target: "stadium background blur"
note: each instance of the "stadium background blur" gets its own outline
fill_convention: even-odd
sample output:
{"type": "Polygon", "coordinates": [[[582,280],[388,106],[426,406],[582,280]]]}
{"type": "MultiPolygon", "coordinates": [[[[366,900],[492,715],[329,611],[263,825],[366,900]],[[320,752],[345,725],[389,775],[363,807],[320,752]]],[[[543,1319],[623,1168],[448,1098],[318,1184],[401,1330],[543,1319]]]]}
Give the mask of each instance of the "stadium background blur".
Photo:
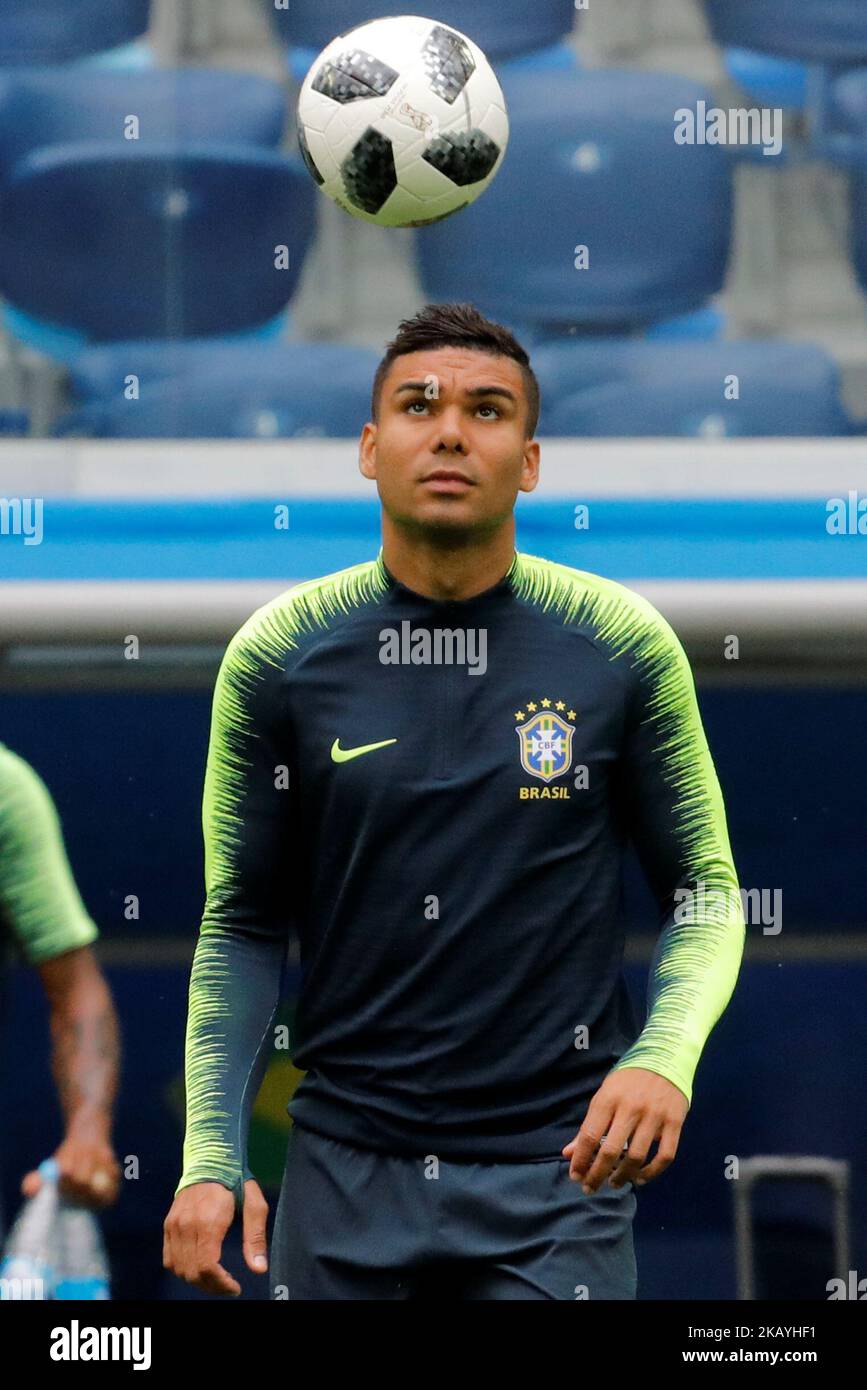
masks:
{"type": "MultiPolygon", "coordinates": [[[[642,1194],[636,1226],[640,1298],[709,1299],[737,1292],[730,1155],[818,1155],[850,1164],[851,1269],[867,1269],[865,1062],[867,751],[867,535],[857,533],[867,424],[867,14],[860,0],[588,0],[440,0],[430,15],[467,31],[492,57],[509,101],[513,137],[503,172],[479,204],[439,227],[399,234],[352,222],[318,195],[293,148],[293,95],[315,52],[339,30],[402,7],[375,0],[295,1],[283,10],[259,0],[85,0],[5,4],[0,5],[0,578],[0,739],[35,764],[56,798],[79,888],[102,933],[101,953],[124,1026],[125,1066],[116,1130],[117,1152],[141,1163],[105,1222],[117,1297],[195,1297],[160,1269],[161,1227],[179,1173],[187,974],[203,899],[200,800],[212,684],[224,642],[252,609],[292,583],[370,558],[378,547],[378,505],[355,465],[374,366],[399,320],[430,300],[468,299],[517,331],[530,350],[543,390],[541,489],[518,506],[519,548],[621,580],[647,594],[673,622],[692,658],[742,885],[782,904],[781,922],[751,909],[742,979],[700,1065],[693,1105],[674,1168],[642,1194]],[[759,145],[675,144],[674,111],[716,106],[782,110],[782,148],[769,157],[759,145]],[[40,543],[22,533],[25,498],[43,507],[40,543]],[[828,527],[835,498],[847,520],[840,535],[828,527]]],[[[43,1002],[34,973],[9,972],[0,1076],[4,1209],[15,1210],[19,1178],[58,1142],[43,1002]]],[[[833,1269],[829,1189],[788,1181],[756,1192],[758,1296],[824,1298],[833,1269]]],[[[284,1159],[286,1094],[298,1077],[288,1060],[273,1063],[254,1114],[252,1166],[273,1195],[284,1159]]],[[[628,979],[640,1006],[655,930],[653,903],[630,865],[628,979]]],[[[244,1273],[246,1297],[267,1297],[265,1281],[244,1273]]]]}

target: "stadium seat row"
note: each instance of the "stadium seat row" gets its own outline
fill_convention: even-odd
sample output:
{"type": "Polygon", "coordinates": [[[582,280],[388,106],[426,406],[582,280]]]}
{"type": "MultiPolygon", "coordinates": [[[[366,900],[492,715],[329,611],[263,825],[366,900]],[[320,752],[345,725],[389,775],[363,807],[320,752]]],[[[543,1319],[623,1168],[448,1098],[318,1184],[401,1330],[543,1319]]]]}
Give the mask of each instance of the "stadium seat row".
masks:
{"type": "MultiPolygon", "coordinates": [[[[842,436],[853,430],[840,404],[837,366],[823,351],[810,345],[769,341],[685,343],[604,338],[565,340],[538,348],[532,355],[544,398],[539,433],[544,436],[693,436],[712,438],[743,436],[842,436]]],[[[338,344],[273,342],[231,345],[198,341],[184,345],[122,344],[83,352],[73,367],[73,384],[83,404],[59,422],[55,432],[89,437],[250,438],[357,436],[370,414],[370,389],[379,354],[371,350],[338,344]]]]}
{"type": "MultiPolygon", "coordinates": [[[[260,368],[275,348],[315,233],[317,192],[297,159],[277,151],[285,132],[287,101],[282,85],[240,74],[199,69],[118,73],[70,66],[0,74],[0,291],[6,300],[5,325],[16,339],[71,367],[81,404],[57,430],[127,435],[204,432],[219,417],[228,434],[340,433],[345,412],[314,394],[302,366],[303,401],[260,368]],[[184,406],[183,391],[195,381],[200,346],[237,355],[220,411],[184,406]],[[97,402],[79,363],[103,345],[113,353],[113,389],[97,402]],[[169,343],[176,382],[156,379],[148,345],[169,343]]],[[[509,159],[487,195],[459,216],[414,235],[420,282],[428,299],[468,299],[517,330],[538,350],[551,341],[572,375],[547,408],[547,432],[720,434],[847,433],[851,428],[839,403],[837,372],[827,356],[808,346],[718,342],[724,324],[712,304],[725,279],[731,240],[732,149],[702,141],[680,144],[672,138],[672,112],[714,105],[709,89],[669,73],[546,70],[544,104],[538,100],[538,73],[517,61],[500,67],[513,125],[509,159]],[[733,396],[729,376],[753,389],[733,396]],[[677,338],[697,339],[686,353],[677,338]]],[[[867,286],[867,69],[835,78],[832,104],[853,173],[852,262],[867,286]]],[[[354,356],[325,343],[311,360],[343,370],[354,356]]],[[[297,26],[287,38],[303,38],[304,5],[274,15],[297,26]]],[[[564,5],[542,11],[564,24],[564,5]]],[[[354,23],[364,6],[343,6],[354,23]]]]}
{"type": "MultiPolygon", "coordinates": [[[[703,0],[711,30],[719,44],[803,63],[851,64],[867,62],[867,12],[861,0],[774,0],[703,0]]],[[[139,40],[149,27],[152,0],[39,0],[4,0],[0,12],[0,67],[69,61],[139,40]]],[[[529,7],[524,0],[437,0],[437,19],[471,34],[495,61],[554,45],[571,34],[587,5],[581,0],[537,0],[529,7]]],[[[326,7],[317,0],[274,0],[268,8],[277,38],[289,48],[319,51],[332,37],[374,18],[405,13],[405,0],[330,0],[326,7]]]]}
{"type": "MultiPolygon", "coordinates": [[[[266,322],[290,301],[313,234],[315,190],[298,161],[274,150],[284,128],[285,102],[280,86],[254,77],[200,70],[188,72],[36,74],[0,89],[0,291],[14,309],[72,333],[71,347],[113,338],[238,332],[266,322]],[[215,263],[232,266],[233,294],[212,297],[215,263]]],[[[549,72],[542,104],[533,75],[514,72],[504,81],[513,125],[509,156],[492,188],[472,208],[416,236],[421,282],[428,297],[474,299],[483,308],[538,334],[568,326],[610,331],[640,329],[702,309],[723,284],[730,250],[732,194],[729,149],[709,142],[679,143],[673,139],[673,112],[713,107],[711,92],[686,78],[657,72],[549,72]]],[[[853,236],[856,267],[867,261],[867,203],[855,211],[853,236]]],[[[51,355],[67,356],[62,338],[55,343],[29,339],[51,355]]],[[[26,318],[12,326],[28,338],[26,318]]]]}

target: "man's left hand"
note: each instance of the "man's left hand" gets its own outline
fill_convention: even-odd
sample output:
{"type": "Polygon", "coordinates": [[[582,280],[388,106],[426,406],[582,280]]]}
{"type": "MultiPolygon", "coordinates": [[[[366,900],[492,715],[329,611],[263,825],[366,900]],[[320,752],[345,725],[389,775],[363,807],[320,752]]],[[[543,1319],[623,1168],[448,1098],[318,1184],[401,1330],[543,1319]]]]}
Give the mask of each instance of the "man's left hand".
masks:
{"type": "Polygon", "coordinates": [[[608,1177],[612,1188],[619,1188],[629,1181],[641,1186],[656,1177],[668,1167],[675,1157],[681,1131],[689,1106],[686,1095],[675,1085],[656,1073],[637,1067],[625,1067],[609,1073],[591,1101],[584,1121],[575,1138],[562,1149],[563,1156],[571,1159],[569,1177],[581,1183],[585,1193],[595,1193],[608,1177]],[[659,1141],[655,1157],[648,1163],[648,1153],[655,1139],[659,1141]]]}

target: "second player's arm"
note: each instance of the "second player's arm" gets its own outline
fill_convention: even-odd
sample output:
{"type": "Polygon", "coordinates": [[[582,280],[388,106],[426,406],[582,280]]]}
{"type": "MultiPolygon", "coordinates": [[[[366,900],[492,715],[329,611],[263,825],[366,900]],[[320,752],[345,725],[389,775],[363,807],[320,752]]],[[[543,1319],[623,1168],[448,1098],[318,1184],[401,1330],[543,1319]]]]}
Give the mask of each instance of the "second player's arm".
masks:
{"type": "MultiPolygon", "coordinates": [[[[6,747],[0,745],[0,914],[26,962],[38,971],[49,1006],[53,1073],[65,1123],[64,1137],[54,1156],[58,1166],[61,1191],[70,1199],[90,1206],[112,1203],[118,1195],[119,1169],[111,1143],[113,1108],[118,1086],[120,1048],[118,1023],[110,992],[91,947],[98,934],[77,889],[66,851],[60,819],[48,788],[30,764],[6,747]]],[[[21,1185],[24,1195],[33,1196],[42,1183],[36,1169],[26,1173],[21,1185]]]]}

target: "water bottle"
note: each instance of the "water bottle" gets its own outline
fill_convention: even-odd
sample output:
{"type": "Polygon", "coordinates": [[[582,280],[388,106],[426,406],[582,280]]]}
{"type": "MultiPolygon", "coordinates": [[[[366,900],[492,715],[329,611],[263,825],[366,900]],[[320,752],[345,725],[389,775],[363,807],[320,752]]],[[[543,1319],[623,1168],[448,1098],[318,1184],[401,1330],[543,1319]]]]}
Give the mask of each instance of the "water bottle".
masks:
{"type": "Polygon", "coordinates": [[[54,1294],[56,1300],[92,1300],[109,1299],[109,1267],[98,1223],[90,1210],[61,1200],[58,1217],[59,1227],[59,1245],[54,1294]]]}
{"type": "Polygon", "coordinates": [[[42,1183],[37,1193],[26,1202],[11,1230],[0,1269],[0,1299],[96,1300],[109,1298],[109,1269],[98,1223],[89,1210],[60,1197],[57,1185],[58,1169],[54,1159],[46,1159],[38,1168],[42,1183]]]}
{"type": "Polygon", "coordinates": [[[0,1268],[0,1299],[40,1300],[52,1297],[58,1262],[59,1211],[60,1201],[57,1186],[57,1163],[52,1159],[47,1159],[38,1167],[42,1183],[37,1193],[25,1203],[9,1234],[0,1268]]]}

